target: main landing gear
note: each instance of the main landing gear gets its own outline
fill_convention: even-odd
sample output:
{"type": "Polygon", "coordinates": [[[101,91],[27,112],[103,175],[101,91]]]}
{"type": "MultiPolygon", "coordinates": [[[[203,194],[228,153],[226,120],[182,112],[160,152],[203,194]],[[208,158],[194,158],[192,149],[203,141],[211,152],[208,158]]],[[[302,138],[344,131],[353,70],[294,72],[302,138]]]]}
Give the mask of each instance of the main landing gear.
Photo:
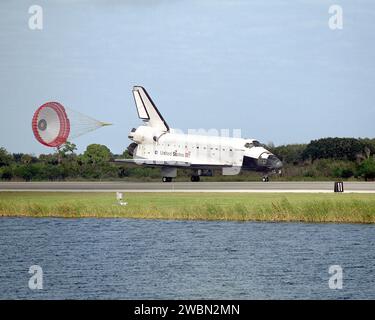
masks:
{"type": "Polygon", "coordinates": [[[263,176],[262,181],[265,182],[269,182],[269,177],[267,176],[263,176]]]}
{"type": "Polygon", "coordinates": [[[191,181],[194,182],[199,182],[200,180],[200,176],[194,175],[192,176],[191,177],[191,181]]]}
{"type": "Polygon", "coordinates": [[[163,167],[161,170],[161,174],[163,178],[162,179],[163,182],[172,182],[172,179],[176,177],[177,175],[177,168],[163,167]]]}

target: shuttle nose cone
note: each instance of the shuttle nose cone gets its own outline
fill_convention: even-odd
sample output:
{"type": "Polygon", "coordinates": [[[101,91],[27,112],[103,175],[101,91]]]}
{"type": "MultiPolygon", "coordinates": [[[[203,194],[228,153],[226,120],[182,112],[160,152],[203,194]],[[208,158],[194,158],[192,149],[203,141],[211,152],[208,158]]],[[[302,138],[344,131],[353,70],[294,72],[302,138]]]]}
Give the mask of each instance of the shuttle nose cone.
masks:
{"type": "Polygon", "coordinates": [[[278,170],[282,168],[283,166],[282,162],[274,155],[270,155],[267,159],[267,167],[268,167],[272,170],[278,170]]]}

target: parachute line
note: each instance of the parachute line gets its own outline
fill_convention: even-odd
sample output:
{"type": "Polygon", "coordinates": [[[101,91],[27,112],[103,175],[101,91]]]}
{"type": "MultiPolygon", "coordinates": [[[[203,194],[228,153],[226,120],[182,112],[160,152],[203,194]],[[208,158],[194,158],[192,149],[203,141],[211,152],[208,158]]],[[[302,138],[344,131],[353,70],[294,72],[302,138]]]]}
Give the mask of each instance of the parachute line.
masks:
{"type": "Polygon", "coordinates": [[[68,108],[66,108],[68,114],[71,120],[71,133],[70,138],[76,138],[81,136],[85,134],[96,130],[104,126],[105,123],[101,121],[95,119],[78,111],[68,108]]]}

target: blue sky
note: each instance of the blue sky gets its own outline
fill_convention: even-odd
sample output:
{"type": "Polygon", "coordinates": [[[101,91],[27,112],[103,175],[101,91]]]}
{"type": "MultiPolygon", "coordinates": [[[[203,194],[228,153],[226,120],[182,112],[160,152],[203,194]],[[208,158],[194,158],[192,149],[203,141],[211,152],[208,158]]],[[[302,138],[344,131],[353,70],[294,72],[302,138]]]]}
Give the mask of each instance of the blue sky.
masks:
{"type": "Polygon", "coordinates": [[[38,144],[31,133],[31,118],[36,108],[44,102],[52,100],[101,120],[113,122],[114,126],[101,129],[74,140],[81,152],[89,143],[103,143],[116,153],[122,152],[130,142],[127,137],[129,130],[139,124],[131,92],[132,85],[142,85],[147,89],[170,126],[186,131],[191,128],[241,129],[243,136],[277,144],[308,142],[312,139],[331,136],[374,137],[375,101],[375,1],[340,1],[318,0],[292,1],[221,1],[217,0],[195,1],[82,1],[2,0],[0,4],[0,145],[12,152],[46,153],[54,151],[38,144]],[[40,32],[28,29],[29,8],[32,4],[42,5],[44,12],[44,28],[40,32]],[[329,7],[333,4],[341,4],[344,14],[344,29],[332,31],[328,26],[329,7]]]}

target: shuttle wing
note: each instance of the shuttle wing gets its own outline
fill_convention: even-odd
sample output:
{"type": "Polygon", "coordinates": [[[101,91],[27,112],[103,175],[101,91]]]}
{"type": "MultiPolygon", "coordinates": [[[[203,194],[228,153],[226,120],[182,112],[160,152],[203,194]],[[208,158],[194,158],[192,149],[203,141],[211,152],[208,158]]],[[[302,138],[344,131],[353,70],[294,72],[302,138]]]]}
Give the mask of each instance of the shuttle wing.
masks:
{"type": "Polygon", "coordinates": [[[114,161],[118,163],[136,164],[139,165],[147,165],[155,167],[190,167],[191,163],[190,162],[180,161],[166,161],[162,160],[137,158],[135,159],[115,159],[114,161]]]}
{"type": "Polygon", "coordinates": [[[165,132],[169,131],[169,127],[168,125],[160,113],[150,97],[147,92],[143,87],[139,86],[133,86],[133,94],[139,118],[143,120],[147,125],[165,132]]]}
{"type": "Polygon", "coordinates": [[[186,161],[176,161],[172,160],[168,161],[157,159],[135,158],[137,159],[115,159],[114,162],[119,163],[123,163],[139,165],[147,165],[153,167],[172,167],[181,168],[204,169],[209,169],[230,168],[234,166],[228,164],[208,163],[193,163],[186,161]]]}

